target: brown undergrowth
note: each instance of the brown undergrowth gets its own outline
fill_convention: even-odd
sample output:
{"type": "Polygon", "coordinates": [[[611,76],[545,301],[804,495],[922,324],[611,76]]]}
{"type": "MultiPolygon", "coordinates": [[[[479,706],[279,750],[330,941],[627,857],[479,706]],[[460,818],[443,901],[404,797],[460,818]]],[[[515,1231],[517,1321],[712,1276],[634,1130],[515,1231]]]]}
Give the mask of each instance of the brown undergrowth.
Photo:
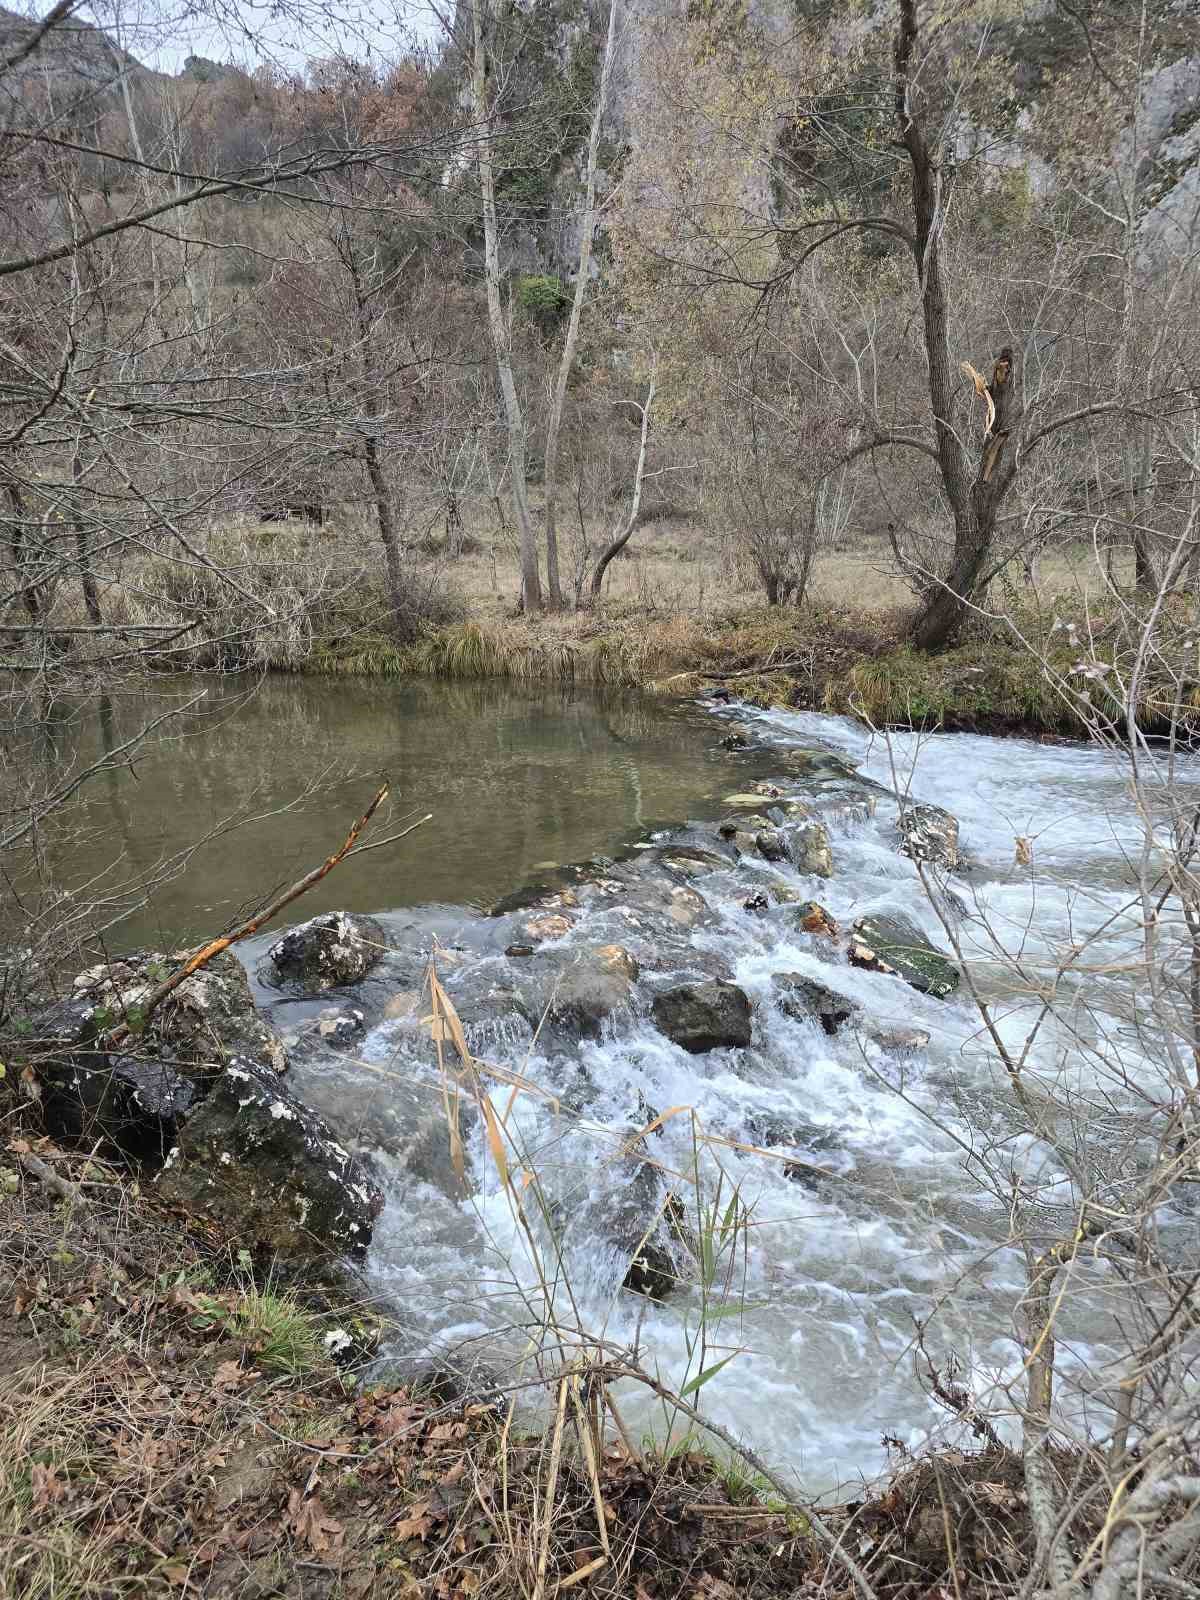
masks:
{"type": "MultiPolygon", "coordinates": [[[[1015,1594],[1033,1547],[1019,1460],[1000,1448],[907,1461],[883,1490],[820,1512],[824,1539],[815,1538],[815,1511],[781,1503],[762,1482],[714,1459],[693,1437],[666,1454],[605,1434],[595,1461],[570,1422],[562,1432],[522,1430],[502,1397],[451,1393],[434,1383],[370,1382],[332,1360],[324,1336],[352,1323],[356,1308],[319,1294],[255,1288],[229,1245],[162,1212],[119,1172],[41,1141],[17,1137],[0,1160],[6,1225],[0,1249],[0,1595],[65,1600],[151,1595],[269,1597],[532,1597],[567,1592],[648,1600],[856,1594],[848,1551],[880,1600],[943,1593],[1015,1594]],[[282,1308],[301,1323],[290,1365],[277,1359],[282,1308]],[[76,1203],[29,1173],[29,1155],[81,1197],[76,1203]]],[[[1063,1457],[1061,1476],[1079,1478],[1079,1461],[1063,1457]]]]}

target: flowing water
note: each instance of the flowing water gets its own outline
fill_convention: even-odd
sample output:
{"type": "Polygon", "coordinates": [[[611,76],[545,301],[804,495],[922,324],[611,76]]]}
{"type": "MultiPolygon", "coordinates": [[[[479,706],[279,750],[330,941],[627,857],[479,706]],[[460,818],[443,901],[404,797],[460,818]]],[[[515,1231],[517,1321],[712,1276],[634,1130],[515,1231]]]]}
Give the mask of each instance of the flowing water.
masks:
{"type": "MultiPolygon", "coordinates": [[[[855,969],[779,904],[748,911],[748,897],[788,890],[820,899],[843,927],[865,913],[902,911],[944,949],[947,917],[1003,1042],[1021,1049],[1052,975],[1079,949],[1028,1049],[1026,1065],[1035,1091],[1077,1097],[1088,1140],[1118,1144],[1131,1113],[1169,1097],[1169,1065],[1142,1011],[1135,876],[1144,837],[1121,756],[964,735],[875,739],[849,721],[807,715],[679,709],[531,689],[274,685],[191,752],[164,747],[158,784],[171,803],[153,827],[132,778],[109,797],[121,837],[162,854],[201,817],[279,805],[296,781],[331,767],[389,768],[408,802],[436,820],[400,846],[346,864],[323,901],[380,913],[391,949],[371,978],[336,1001],[363,1010],[367,1031],[349,1054],[322,1048],[312,1029],[321,1003],[290,1000],[260,983],[259,998],[295,1045],[297,1087],[369,1153],[389,1195],[368,1263],[373,1284],[397,1307],[404,1329],[396,1354],[469,1353],[506,1372],[551,1323],[630,1346],[670,1384],[696,1376],[701,1295],[693,1283],[657,1305],[621,1287],[630,1241],[613,1222],[640,1205],[648,1228],[668,1186],[678,1192],[693,1233],[720,1179],[722,1207],[736,1185],[743,1210],[723,1320],[709,1323],[706,1365],[738,1352],[702,1392],[703,1409],[817,1489],[881,1467],[884,1434],[915,1445],[945,1418],[918,1384],[914,1324],[928,1321],[927,1344],[1002,1416],[1022,1362],[1012,1323],[1026,1268],[995,1173],[1004,1171],[1049,1238],[1070,1225],[1073,1195],[1052,1142],[1032,1133],[966,992],[940,1002],[889,975],[855,969]],[[759,859],[700,861],[734,795],[767,778],[812,799],[786,749],[838,751],[865,776],[956,813],[969,865],[937,912],[895,839],[896,805],[884,795],[870,815],[853,780],[816,794],[832,838],[834,876],[823,881],[759,859]],[[471,1188],[465,1199],[448,1157],[436,1063],[419,988],[434,947],[438,970],[480,1059],[524,1083],[492,1080],[529,1226],[523,1226],[478,1125],[464,1123],[471,1188]],[[755,1011],[751,1046],[687,1055],[652,1026],[649,998],[676,980],[726,974],[749,994],[755,1011]],[[618,942],[642,964],[632,1005],[581,1042],[538,1023],[538,1001],[575,957],[618,942]],[[864,1022],[833,1035],[781,1011],[771,977],[785,971],[819,978],[861,1005],[864,1022]],[[536,882],[543,902],[485,915],[477,903],[536,882]],[[925,1030],[927,1046],[879,1041],[888,1029],[925,1030]],[[699,893],[705,909],[687,927],[669,911],[699,893]],[[628,1135],[661,1116],[639,1147],[653,1165],[629,1158],[628,1135]],[[721,748],[735,716],[748,747],[721,748]],[[1016,838],[1030,840],[1033,866],[1015,860],[1016,838]],[[536,956],[505,954],[529,941],[536,956]]],[[[238,904],[321,856],[364,791],[361,782],[279,815],[213,848],[143,913],[142,937],[209,930],[238,904]]],[[[1112,1315],[1098,1267],[1091,1299],[1062,1336],[1059,1359],[1078,1405],[1103,1406],[1112,1315]]],[[[637,1427],[662,1425],[632,1391],[625,1399],[637,1427]]],[[[1176,775],[1177,788],[1200,789],[1190,757],[1176,775]]],[[[269,938],[245,951],[260,978],[269,938]]]]}

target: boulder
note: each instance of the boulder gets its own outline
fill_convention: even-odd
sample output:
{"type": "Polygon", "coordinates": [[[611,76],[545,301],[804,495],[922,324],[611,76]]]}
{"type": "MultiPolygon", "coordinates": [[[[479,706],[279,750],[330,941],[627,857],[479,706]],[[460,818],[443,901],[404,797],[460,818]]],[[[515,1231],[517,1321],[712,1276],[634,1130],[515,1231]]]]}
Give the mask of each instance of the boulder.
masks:
{"type": "Polygon", "coordinates": [[[930,1031],[916,1027],[897,1026],[868,1029],[868,1037],[882,1048],[894,1053],[908,1053],[928,1046],[931,1038],[930,1031]]]}
{"type": "Polygon", "coordinates": [[[926,804],[906,804],[901,807],[896,825],[900,852],[917,861],[950,870],[960,867],[962,863],[959,847],[959,822],[953,814],[937,806],[926,804]]]}
{"type": "Polygon", "coordinates": [[[99,1141],[102,1148],[154,1169],[164,1162],[188,1114],[205,1092],[201,1085],[162,1063],[125,1054],[83,1053],[65,1062],[39,1065],[42,1112],[47,1130],[59,1141],[91,1145],[99,1141]]]}
{"type": "Polygon", "coordinates": [[[357,1008],[325,1008],[320,1014],[317,1021],[316,1031],[320,1039],[331,1048],[346,1049],[354,1045],[365,1036],[365,1014],[357,1008]]]}
{"type": "Polygon", "coordinates": [[[576,1037],[595,1038],[600,1036],[604,1024],[614,1013],[630,1009],[634,987],[639,971],[637,962],[625,947],[617,944],[606,944],[582,950],[557,981],[549,1002],[549,1019],[560,1028],[565,1025],[576,1037]]]}
{"type": "Polygon", "coordinates": [[[795,1020],[816,1021],[829,1036],[836,1035],[842,1025],[855,1019],[860,1013],[860,1007],[853,1001],[816,980],[796,972],[786,972],[772,975],[772,985],[776,991],[781,1012],[795,1020]]]}
{"type": "Polygon", "coordinates": [[[358,982],[379,962],[385,948],[383,928],[372,918],[336,911],[316,917],[289,930],[270,949],[261,975],[264,981],[291,985],[307,993],[317,993],[358,982]]]}
{"type": "Polygon", "coordinates": [[[246,1246],[292,1257],[314,1257],[332,1253],[361,1256],[368,1246],[384,1197],[362,1166],[337,1141],[325,1121],[289,1094],[273,1074],[245,1058],[230,1063],[187,1119],[155,1183],[165,1200],[218,1223],[246,1246]]]}
{"type": "Polygon", "coordinates": [[[800,873],[825,877],[832,877],[833,867],[828,831],[819,821],[802,825],[793,832],[791,850],[793,862],[800,873]]]}
{"type": "Polygon", "coordinates": [[[869,970],[897,975],[919,991],[940,999],[952,994],[960,982],[960,974],[951,959],[933,945],[916,925],[903,916],[878,914],[858,919],[853,926],[849,957],[852,964],[869,970]]]}
{"type": "Polygon", "coordinates": [[[697,1054],[718,1048],[745,1048],[751,1043],[751,1007],[747,994],[736,985],[720,979],[680,985],[655,996],[651,1009],[654,1022],[659,1031],[689,1053],[697,1054]]]}
{"type": "Polygon", "coordinates": [[[755,840],[758,853],[769,862],[782,862],[791,859],[786,837],[777,828],[760,829],[755,840]]]}
{"type": "Polygon", "coordinates": [[[231,1059],[247,1058],[275,1077],[287,1064],[283,1041],[256,1013],[246,973],[232,952],[224,952],[174,990],[143,1025],[141,1011],[154,988],[186,959],[189,952],[140,952],[82,973],[74,980],[72,994],[35,1018],[26,1049],[37,1080],[47,1129],[57,1138],[94,1144],[97,1140],[111,1152],[153,1167],[160,1166],[187,1117],[231,1059]],[[131,1031],[115,1050],[103,1049],[105,1037],[122,1024],[131,1031]]]}

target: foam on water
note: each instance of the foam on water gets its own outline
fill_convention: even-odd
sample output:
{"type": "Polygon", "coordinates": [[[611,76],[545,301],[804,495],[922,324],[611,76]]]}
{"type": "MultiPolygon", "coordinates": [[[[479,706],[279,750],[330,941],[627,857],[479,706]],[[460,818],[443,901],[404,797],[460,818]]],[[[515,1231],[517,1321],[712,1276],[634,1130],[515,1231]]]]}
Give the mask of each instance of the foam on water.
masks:
{"type": "MultiPolygon", "coordinates": [[[[695,1372],[686,1354],[700,1311],[694,1291],[657,1306],[620,1288],[624,1257],[582,1220],[612,1208],[621,1140],[656,1113],[672,1112],[645,1146],[666,1174],[696,1175],[695,1126],[730,1142],[700,1160],[700,1191],[712,1193],[718,1163],[751,1217],[737,1274],[745,1314],[723,1321],[712,1339],[742,1352],[703,1392],[704,1410],[802,1478],[810,1491],[881,1467],[885,1432],[915,1446],[944,1421],[914,1379],[913,1319],[930,1320],[929,1348],[956,1354],[968,1383],[1003,1412],[1003,1390],[1022,1370],[1010,1320],[1025,1268],[1008,1241],[1007,1207],[972,1179],[973,1151],[1002,1140],[1013,1168],[1047,1212],[1071,1213],[1072,1193],[1051,1149],[1015,1117],[1003,1068],[967,996],[937,1002],[892,977],[838,965],[835,982],[877,1026],[921,1027],[932,1035],[928,1050],[899,1055],[846,1028],[836,1038],[779,1011],[771,975],[791,971],[828,981],[832,972],[809,938],[741,907],[750,888],[794,874],[788,868],[745,862],[697,882],[718,921],[693,933],[693,949],[724,956],[755,1006],[752,1048],[688,1056],[640,1017],[614,1035],[580,1045],[574,1067],[589,1093],[579,1113],[498,1085],[492,1105],[543,1180],[564,1245],[560,1263],[540,1221],[532,1245],[475,1129],[470,1152],[479,1192],[461,1204],[394,1171],[392,1199],[377,1232],[372,1271],[409,1313],[418,1350],[475,1340],[495,1366],[520,1358],[523,1328],[542,1323],[548,1293],[558,1316],[620,1344],[636,1341],[642,1360],[670,1385],[695,1372]],[[792,1164],[736,1148],[759,1145],[767,1123],[794,1129],[792,1164]]],[[[1106,753],[968,736],[873,738],[848,720],[738,709],[770,742],[844,750],[871,777],[955,812],[972,869],[952,886],[966,906],[955,926],[982,993],[995,1004],[996,1030],[1013,1049],[1024,1048],[1039,986],[1062,966],[1066,950],[1104,928],[1088,949],[1085,974],[1060,978],[1063,1003],[1028,1047],[1029,1072],[1061,1087],[1102,1091],[1115,1118],[1126,1095],[1163,1093],[1162,1066],[1135,1027],[1138,975],[1130,970],[1140,923],[1130,864],[1142,848],[1142,825],[1130,801],[1127,762],[1106,753]],[[1122,1078],[1097,1083],[1097,1059],[1082,1043],[1118,1043],[1122,1078]],[[1014,864],[1016,836],[1033,839],[1034,868],[1014,864]]],[[[873,910],[901,911],[944,947],[947,933],[893,835],[894,806],[871,818],[832,821],[835,877],[800,882],[844,923],[873,910]]],[[[555,1094],[563,1093],[564,1063],[530,1045],[530,1029],[516,1018],[493,1025],[483,1054],[555,1094]]],[[[1104,1368],[1103,1317],[1064,1342],[1063,1361],[1086,1383],[1104,1368]]],[[[561,941],[567,946],[617,938],[610,906],[598,899],[561,941]]],[[[395,1064],[406,1048],[402,1025],[385,1022],[367,1042],[366,1058],[395,1064]]],[[[662,1419],[632,1391],[626,1404],[642,1426],[662,1419]]]]}

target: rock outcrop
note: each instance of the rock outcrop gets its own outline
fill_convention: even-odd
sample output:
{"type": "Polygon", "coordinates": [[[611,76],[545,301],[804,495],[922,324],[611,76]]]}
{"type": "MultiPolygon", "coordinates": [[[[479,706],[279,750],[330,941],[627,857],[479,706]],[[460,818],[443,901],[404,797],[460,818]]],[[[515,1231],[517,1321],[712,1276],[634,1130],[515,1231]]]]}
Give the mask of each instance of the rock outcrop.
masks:
{"type": "Polygon", "coordinates": [[[231,1062],[183,1124],[155,1184],[166,1200],[215,1221],[247,1247],[297,1257],[343,1254],[362,1256],[383,1203],[382,1193],[318,1115],[288,1093],[276,1077],[254,1063],[243,1060],[231,1062]]]}

